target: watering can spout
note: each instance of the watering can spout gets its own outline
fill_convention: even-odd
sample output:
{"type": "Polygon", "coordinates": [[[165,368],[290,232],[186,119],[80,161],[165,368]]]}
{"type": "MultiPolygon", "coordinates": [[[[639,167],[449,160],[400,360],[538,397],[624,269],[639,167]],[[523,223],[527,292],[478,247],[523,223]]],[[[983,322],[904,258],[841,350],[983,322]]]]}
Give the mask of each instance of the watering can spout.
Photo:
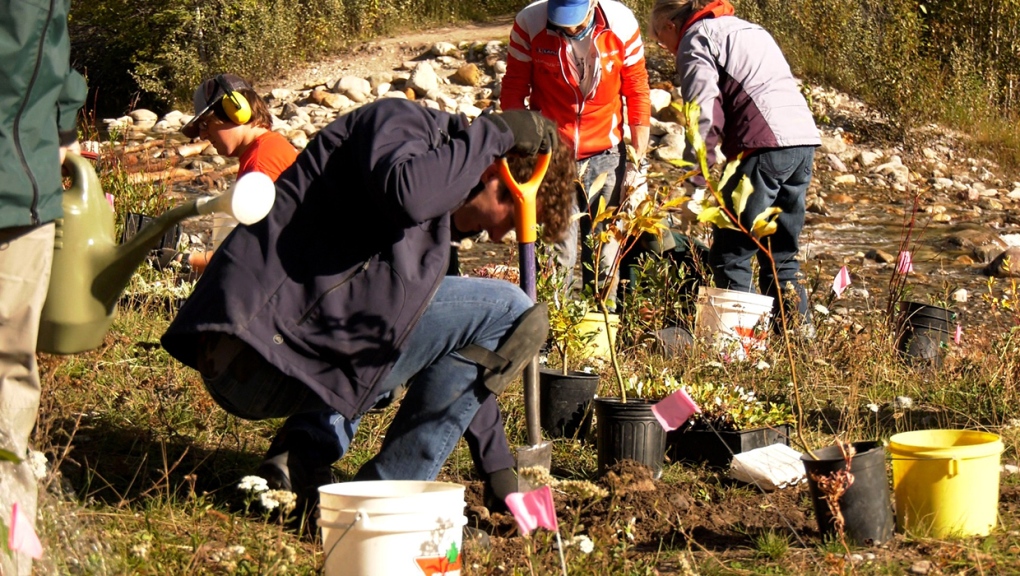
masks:
{"type": "Polygon", "coordinates": [[[275,186],[265,174],[253,173],[240,178],[235,186],[218,197],[197,199],[171,209],[154,220],[123,245],[117,245],[114,236],[114,210],[103,193],[97,176],[89,161],[75,154],[68,154],[65,163],[70,172],[71,186],[63,194],[64,216],[55,222],[55,247],[48,295],[42,311],[37,348],[41,351],[62,354],[77,353],[99,347],[115,316],[117,302],[135,271],[164,234],[180,221],[194,216],[222,212],[230,214],[246,225],[256,222],[267,214],[275,198],[275,186]]]}

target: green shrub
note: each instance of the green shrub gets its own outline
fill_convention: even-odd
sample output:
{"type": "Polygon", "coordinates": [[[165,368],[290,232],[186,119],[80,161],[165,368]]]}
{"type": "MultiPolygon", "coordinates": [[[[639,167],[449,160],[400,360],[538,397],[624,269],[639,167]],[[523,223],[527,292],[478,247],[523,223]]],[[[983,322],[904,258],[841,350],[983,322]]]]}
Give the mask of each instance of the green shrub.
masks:
{"type": "Polygon", "coordinates": [[[990,144],[1015,164],[1020,157],[1020,143],[1012,128],[1020,112],[1018,97],[1020,73],[1020,1],[982,2],[975,0],[936,0],[932,2],[859,0],[743,0],[736,2],[738,15],[761,24],[775,36],[797,74],[851,93],[893,117],[901,127],[934,121],[972,133],[979,145],[990,144]]]}
{"type": "Polygon", "coordinates": [[[389,33],[401,27],[423,26],[467,18],[480,18],[513,12],[521,7],[505,0],[442,2],[438,0],[347,0],[174,0],[159,3],[124,0],[100,0],[74,4],[69,22],[74,65],[86,72],[95,96],[94,103],[101,115],[112,115],[136,104],[161,109],[177,104],[188,110],[194,86],[206,77],[229,70],[255,82],[279,75],[299,62],[324,58],[357,40],[389,33]]]}

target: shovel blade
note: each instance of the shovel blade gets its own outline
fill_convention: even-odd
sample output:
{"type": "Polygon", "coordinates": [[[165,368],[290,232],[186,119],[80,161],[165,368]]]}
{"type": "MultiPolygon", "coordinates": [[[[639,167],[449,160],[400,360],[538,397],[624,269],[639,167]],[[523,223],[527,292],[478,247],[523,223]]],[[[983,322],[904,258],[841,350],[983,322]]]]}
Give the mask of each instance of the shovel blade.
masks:
{"type": "Polygon", "coordinates": [[[547,440],[536,445],[528,446],[521,446],[517,448],[518,492],[526,492],[542,486],[533,486],[526,478],[521,475],[521,471],[528,468],[540,467],[545,469],[547,473],[551,467],[552,443],[547,440]]]}

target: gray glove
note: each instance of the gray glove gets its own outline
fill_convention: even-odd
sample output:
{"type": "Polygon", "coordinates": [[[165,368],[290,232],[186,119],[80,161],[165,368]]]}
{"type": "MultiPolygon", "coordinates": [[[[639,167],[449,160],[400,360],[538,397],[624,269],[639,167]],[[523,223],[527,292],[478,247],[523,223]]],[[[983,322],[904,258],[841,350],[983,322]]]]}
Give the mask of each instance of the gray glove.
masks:
{"type": "Polygon", "coordinates": [[[496,114],[488,114],[481,117],[497,125],[504,132],[510,131],[514,138],[514,146],[511,151],[526,156],[533,156],[539,153],[546,153],[550,151],[556,140],[557,128],[555,124],[537,112],[525,110],[512,110],[496,114]]]}

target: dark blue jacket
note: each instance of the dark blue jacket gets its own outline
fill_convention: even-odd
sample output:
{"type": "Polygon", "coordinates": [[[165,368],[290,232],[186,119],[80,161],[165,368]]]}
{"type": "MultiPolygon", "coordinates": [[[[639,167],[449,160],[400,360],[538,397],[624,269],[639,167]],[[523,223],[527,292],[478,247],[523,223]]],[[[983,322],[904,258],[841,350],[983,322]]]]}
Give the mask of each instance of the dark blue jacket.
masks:
{"type": "Polygon", "coordinates": [[[161,342],[168,352],[188,366],[195,367],[197,334],[210,330],[231,334],[245,341],[282,372],[302,381],[345,417],[354,418],[369,409],[380,393],[378,386],[392,368],[410,331],[415,326],[446,272],[450,237],[450,212],[464,202],[487,166],[512,148],[514,138],[488,121],[469,124],[463,116],[438,112],[404,100],[384,99],[339,118],[321,131],[276,182],[277,201],[266,219],[252,226],[239,226],[219,249],[161,342]]]}

